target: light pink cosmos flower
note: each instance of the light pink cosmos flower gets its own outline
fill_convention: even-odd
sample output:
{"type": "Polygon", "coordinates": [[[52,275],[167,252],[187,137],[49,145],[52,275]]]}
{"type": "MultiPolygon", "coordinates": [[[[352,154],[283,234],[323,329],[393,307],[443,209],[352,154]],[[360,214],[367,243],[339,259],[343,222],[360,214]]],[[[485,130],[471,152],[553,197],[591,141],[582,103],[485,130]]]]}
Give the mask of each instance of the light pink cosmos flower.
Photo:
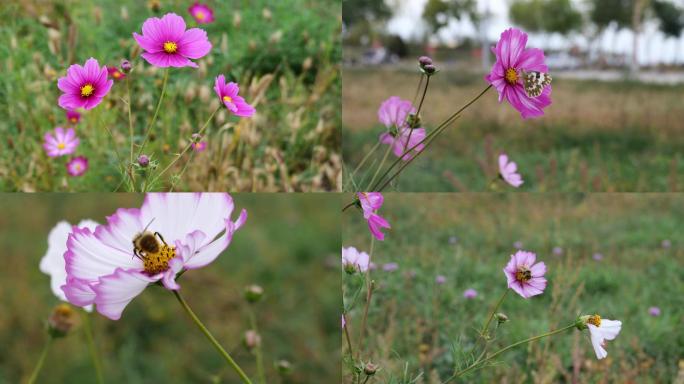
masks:
{"type": "Polygon", "coordinates": [[[231,82],[226,84],[224,75],[220,75],[216,77],[214,89],[220,100],[230,112],[237,116],[244,117],[250,117],[255,113],[255,109],[249,104],[242,97],[238,95],[239,91],[239,87],[237,83],[231,82]]]}
{"type": "Polygon", "coordinates": [[[56,157],[70,154],[74,152],[79,144],[79,140],[76,136],[73,128],[70,128],[65,131],[63,127],[56,127],[53,135],[53,132],[47,132],[44,136],[44,142],[43,147],[49,157],[56,157]]]}
{"type": "Polygon", "coordinates": [[[471,288],[464,291],[463,296],[466,299],[473,299],[478,296],[476,295],[478,294],[476,290],[471,288]]]}
{"type": "Polygon", "coordinates": [[[88,159],[83,156],[79,156],[73,158],[68,161],[66,165],[67,171],[70,176],[78,177],[83,175],[87,171],[88,167],[88,159]]]}
{"type": "Polygon", "coordinates": [[[410,101],[401,99],[400,97],[392,96],[383,102],[379,108],[377,113],[379,121],[389,129],[393,127],[400,128],[408,127],[407,117],[411,114],[417,113],[415,109],[410,101]]]}
{"type": "Polygon", "coordinates": [[[496,88],[499,94],[499,102],[505,99],[517,110],[521,113],[523,119],[544,115],[543,109],[551,104],[551,85],[545,86],[541,94],[537,97],[529,97],[525,91],[523,73],[534,71],[544,73],[548,72],[543,50],[534,48],[526,48],[527,34],[515,28],[510,28],[503,32],[495,48],[491,48],[497,58],[491,71],[484,79],[496,88]]]}
{"type": "Polygon", "coordinates": [[[399,269],[399,268],[398,264],[394,262],[390,262],[383,265],[382,269],[386,272],[393,272],[399,269]]]}
{"type": "Polygon", "coordinates": [[[188,12],[192,15],[196,22],[200,24],[205,24],[210,23],[214,21],[213,10],[208,6],[204,4],[198,3],[200,2],[196,2],[188,8],[188,12]]]}
{"type": "Polygon", "coordinates": [[[68,109],[64,112],[66,112],[66,118],[68,122],[72,124],[76,124],[80,121],[81,115],[80,113],[74,110],[68,109]]]}
{"type": "Polygon", "coordinates": [[[67,110],[79,108],[83,108],[87,110],[91,109],[98,105],[109,91],[113,83],[113,80],[108,80],[106,66],[100,67],[98,61],[91,57],[86,61],[84,66],[77,64],[71,65],[67,70],[67,76],[58,79],[58,87],[63,93],[58,100],[59,106],[67,110]]]}
{"type": "MultiPolygon", "coordinates": [[[[54,295],[60,300],[66,302],[67,299],[61,287],[66,283],[67,274],[65,268],[64,254],[67,250],[67,240],[69,235],[72,230],[72,225],[65,221],[61,221],[51,230],[48,236],[48,248],[39,265],[40,271],[50,276],[51,279],[50,284],[54,295]]],[[[93,230],[99,223],[87,219],[82,221],[76,226],[93,230]]],[[[92,311],[92,305],[88,305],[83,308],[88,312],[92,311]]]]}
{"type": "Polygon", "coordinates": [[[161,282],[166,289],[173,290],[181,289],[175,279],[179,272],[203,267],[214,261],[231,243],[233,235],[246,221],[247,214],[244,208],[235,222],[230,219],[234,206],[231,196],[225,193],[148,193],[140,209],[119,209],[111,216],[107,217],[107,224],[97,226],[94,232],[87,228],[74,228],[67,241],[67,250],[65,254],[67,279],[62,288],[69,302],[75,305],[82,306],[94,303],[98,312],[114,321],[119,319],[125,307],[151,283],[161,282]],[[140,234],[150,235],[157,247],[145,246],[142,251],[136,250],[133,241],[139,238],[140,234]]]}
{"type": "Polygon", "coordinates": [[[543,261],[535,264],[536,256],[534,253],[520,250],[513,255],[511,255],[511,259],[507,265],[503,270],[508,280],[508,287],[512,289],[524,298],[528,298],[543,293],[547,283],[546,279],[543,277],[547,270],[543,261]]]}
{"type": "Polygon", "coordinates": [[[417,128],[412,130],[412,134],[410,128],[401,128],[396,138],[389,133],[385,132],[380,135],[380,142],[384,144],[391,145],[394,156],[400,157],[405,152],[414,147],[413,151],[403,156],[401,160],[405,161],[409,160],[415,155],[424,149],[424,144],[418,144],[426,138],[426,132],[424,128],[417,128]]]}
{"type": "Polygon", "coordinates": [[[212,47],[204,30],[197,28],[186,29],[186,25],[184,19],[174,13],[168,13],[160,19],[155,17],[146,19],[142,27],[142,35],[133,32],[134,38],[145,51],[141,56],[149,63],[158,67],[198,67],[198,65],[189,59],[198,59],[209,53],[212,47]]]}
{"type": "Polygon", "coordinates": [[[382,232],[382,228],[391,228],[387,220],[377,214],[377,210],[382,206],[384,199],[381,193],[377,192],[361,192],[357,194],[363,211],[364,217],[367,221],[371,234],[380,241],[383,241],[385,236],[382,232]]]}
{"type": "Polygon", "coordinates": [[[205,149],[206,151],[207,143],[206,141],[199,141],[201,142],[196,142],[192,143],[192,147],[194,151],[199,152],[203,152],[205,149]]]}
{"type": "Polygon", "coordinates": [[[501,153],[498,158],[499,168],[499,173],[502,179],[512,186],[516,188],[520,187],[524,182],[521,176],[517,171],[517,166],[515,162],[509,161],[508,155],[501,153]]]}
{"type": "Polygon", "coordinates": [[[622,321],[615,320],[603,319],[598,315],[592,315],[588,316],[583,316],[586,322],[586,326],[590,332],[590,339],[598,360],[607,357],[607,352],[605,348],[607,340],[614,340],[621,330],[622,321]]]}
{"type": "Polygon", "coordinates": [[[445,284],[447,279],[446,278],[444,275],[437,275],[435,278],[435,283],[439,285],[445,284]]]}
{"type": "Polygon", "coordinates": [[[379,137],[380,142],[392,146],[393,154],[398,157],[408,150],[416,146],[412,153],[408,153],[401,159],[407,161],[414,155],[424,149],[424,144],[416,145],[426,138],[426,132],[424,128],[414,128],[412,134],[407,121],[409,115],[417,112],[410,101],[402,99],[396,96],[392,96],[383,102],[378,110],[378,120],[387,127],[389,131],[382,133],[379,137]]]}
{"type": "Polygon", "coordinates": [[[650,307],[648,310],[649,315],[653,316],[654,317],[660,316],[661,312],[660,308],[653,306],[655,307],[650,307]]]}
{"type": "Polygon", "coordinates": [[[342,264],[345,271],[350,274],[358,271],[361,272],[366,272],[369,268],[370,257],[367,253],[358,251],[355,247],[349,247],[347,248],[342,248],[342,264]]]}

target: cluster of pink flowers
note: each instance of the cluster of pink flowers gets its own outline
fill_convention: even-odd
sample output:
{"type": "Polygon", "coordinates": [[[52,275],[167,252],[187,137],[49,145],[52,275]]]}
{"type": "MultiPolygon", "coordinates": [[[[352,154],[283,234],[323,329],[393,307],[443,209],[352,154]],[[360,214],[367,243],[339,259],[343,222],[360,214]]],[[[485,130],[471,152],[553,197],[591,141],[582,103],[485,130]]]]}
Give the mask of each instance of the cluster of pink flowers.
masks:
{"type": "Polygon", "coordinates": [[[426,138],[426,132],[424,128],[418,128],[412,129],[409,125],[408,120],[409,116],[417,112],[410,101],[402,99],[396,96],[393,96],[383,102],[378,110],[378,118],[381,123],[385,125],[388,131],[381,134],[379,138],[380,142],[384,144],[390,145],[395,156],[400,157],[406,152],[415,147],[412,152],[408,153],[401,158],[405,161],[410,159],[417,153],[424,149],[424,144],[419,144],[426,138]]]}
{"type": "Polygon", "coordinates": [[[390,228],[390,223],[385,219],[376,213],[382,206],[384,199],[383,195],[378,192],[361,192],[357,194],[364,217],[367,221],[371,233],[377,240],[383,241],[385,236],[381,228],[390,228]]]}
{"type": "MultiPolygon", "coordinates": [[[[79,145],[80,139],[76,136],[75,129],[71,127],[67,129],[58,126],[52,131],[45,133],[44,138],[43,147],[46,153],[50,157],[60,157],[70,155],[74,153],[79,145]]],[[[81,176],[88,170],[88,160],[83,156],[78,156],[69,159],[66,164],[67,173],[71,176],[81,176]]],[[[74,110],[66,110],[66,118],[68,122],[74,125],[80,121],[80,113],[74,110]]]]}

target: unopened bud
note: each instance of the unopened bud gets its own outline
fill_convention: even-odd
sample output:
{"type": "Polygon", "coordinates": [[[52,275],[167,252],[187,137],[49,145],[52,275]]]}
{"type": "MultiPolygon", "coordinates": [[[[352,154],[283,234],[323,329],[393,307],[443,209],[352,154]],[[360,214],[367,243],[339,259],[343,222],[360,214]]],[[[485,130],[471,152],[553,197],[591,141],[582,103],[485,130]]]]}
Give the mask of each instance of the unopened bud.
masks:
{"type": "Polygon", "coordinates": [[[364,372],[367,376],[371,376],[373,375],[377,372],[378,368],[378,366],[370,362],[368,362],[364,367],[364,372]]]}
{"type": "Polygon", "coordinates": [[[247,330],[244,335],[243,342],[246,348],[250,350],[260,347],[261,343],[261,338],[259,334],[255,331],[253,330],[247,330]]]}
{"type": "Polygon", "coordinates": [[[131,62],[125,59],[121,61],[121,68],[124,73],[128,73],[131,71],[132,67],[131,62]]]}
{"type": "Polygon", "coordinates": [[[144,168],[148,166],[150,161],[148,156],[143,154],[138,157],[137,161],[140,166],[144,168]]]}
{"type": "Polygon", "coordinates": [[[78,315],[70,305],[64,303],[56,306],[48,319],[48,331],[52,337],[63,337],[71,330],[76,323],[78,318],[78,315]]]}
{"type": "Polygon", "coordinates": [[[437,69],[434,65],[430,64],[429,64],[422,67],[424,71],[427,75],[431,75],[435,73],[437,70],[437,69]]]}
{"type": "Polygon", "coordinates": [[[261,300],[263,296],[264,291],[262,287],[257,285],[251,285],[247,287],[246,287],[244,292],[244,296],[247,301],[251,303],[255,303],[261,300]]]}
{"type": "Polygon", "coordinates": [[[499,324],[507,322],[510,319],[503,313],[496,313],[495,316],[499,324]]]}
{"type": "Polygon", "coordinates": [[[292,365],[289,361],[285,360],[279,360],[275,362],[275,367],[277,371],[280,375],[288,375],[291,373],[293,368],[292,365]]]}
{"type": "Polygon", "coordinates": [[[418,58],[419,63],[421,67],[425,67],[425,66],[433,64],[433,62],[431,58],[427,56],[422,56],[418,58]]]}

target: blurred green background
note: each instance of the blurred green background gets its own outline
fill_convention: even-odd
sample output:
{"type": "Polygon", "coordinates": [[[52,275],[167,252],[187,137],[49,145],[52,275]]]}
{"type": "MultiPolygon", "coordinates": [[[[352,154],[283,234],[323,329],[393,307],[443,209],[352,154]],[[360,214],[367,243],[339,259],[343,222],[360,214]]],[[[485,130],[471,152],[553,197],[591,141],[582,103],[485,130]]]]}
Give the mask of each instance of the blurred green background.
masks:
{"type": "Polygon", "coordinates": [[[64,169],[65,157],[49,159],[41,146],[44,133],[66,123],[64,112],[58,105],[57,79],[65,75],[70,64],[82,64],[90,57],[96,58],[101,65],[118,66],[123,58],[131,60],[134,70],[129,76],[136,145],[142,142],[145,128],[152,116],[160,93],[164,70],[154,67],[139,57],[140,49],[131,33],[140,33],[144,20],[173,12],[185,19],[187,28],[198,27],[205,30],[213,47],[208,55],[196,61],[200,68],[172,68],[158,118],[152,130],[153,137],[145,152],[160,162],[160,170],[174,158],[200,128],[220,103],[213,90],[215,76],[225,74],[227,81],[237,81],[241,88],[240,94],[256,107],[257,115],[249,119],[237,119],[222,108],[206,130],[207,150],[184,156],[154,188],[167,191],[173,184],[175,190],[250,191],[337,190],[340,174],[341,119],[339,62],[341,58],[339,39],[341,6],[337,0],[255,0],[202,1],[214,9],[215,23],[197,25],[187,10],[194,1],[171,0],[159,1],[11,0],[0,3],[0,18],[5,20],[0,27],[0,61],[4,70],[0,86],[0,132],[4,136],[0,158],[0,190],[45,191],[94,191],[131,190],[122,185],[115,148],[128,160],[129,136],[125,81],[117,81],[99,106],[85,113],[75,131],[82,141],[74,155],[84,155],[90,159],[90,169],[82,178],[67,177],[64,169]],[[168,176],[182,174],[184,163],[190,159],[189,165],[180,181],[168,176]],[[115,145],[104,128],[105,124],[112,130],[115,145]]]}
{"type": "MultiPolygon", "coordinates": [[[[577,315],[598,313],[605,318],[622,320],[623,326],[620,335],[607,345],[608,359],[596,360],[587,332],[574,331],[509,351],[498,358],[499,365],[479,371],[459,382],[490,383],[671,383],[684,374],[684,335],[681,330],[684,313],[684,235],[684,196],[673,194],[387,194],[380,212],[393,225],[383,242],[375,241],[372,259],[379,266],[371,275],[377,286],[369,312],[368,347],[361,356],[364,362],[370,360],[381,366],[376,383],[413,383],[412,378],[422,375],[415,383],[440,383],[453,373],[453,368],[470,350],[487,315],[506,288],[506,279],[502,271],[515,249],[514,243],[537,254],[537,260],[546,262],[548,286],[543,294],[526,300],[510,292],[500,310],[511,318],[497,333],[492,351],[518,341],[573,322],[577,315]],[[480,293],[474,300],[466,300],[462,294],[471,287],[480,293]],[[398,263],[398,270],[391,272],[382,271],[385,263],[398,263]],[[659,307],[662,313],[656,317],[649,315],[649,307],[659,307]],[[446,284],[438,285],[435,281],[437,275],[446,276],[446,284]],[[595,260],[595,254],[602,254],[602,260],[595,260]]],[[[370,235],[361,213],[351,210],[343,216],[343,247],[353,246],[367,253],[370,249],[370,235]]],[[[364,300],[359,300],[349,318],[353,338],[359,330],[364,300]]],[[[359,282],[354,276],[345,276],[345,289],[348,300],[359,282]]]]}
{"type": "MultiPolygon", "coordinates": [[[[259,284],[265,289],[265,299],[254,307],[261,335],[268,383],[296,383],[337,382],[340,376],[340,356],[339,319],[340,297],[339,252],[340,246],[338,196],[323,194],[233,194],[236,209],[246,208],[249,216],[246,224],[235,235],[227,251],[207,267],[186,273],[180,281],[185,298],[200,318],[251,377],[256,379],[254,358],[241,343],[243,332],[249,328],[247,305],[242,297],[243,289],[250,284],[259,284]],[[281,379],[272,364],[281,358],[291,362],[294,368],[290,376],[281,379]]],[[[139,207],[144,196],[132,194],[3,194],[0,199],[0,245],[6,265],[0,272],[0,294],[2,306],[0,315],[0,383],[25,382],[35,365],[47,336],[44,330],[44,322],[58,300],[51,293],[48,277],[39,271],[38,264],[47,248],[47,234],[58,221],[66,220],[73,224],[87,217],[102,222],[119,207],[139,207]]],[[[96,341],[104,362],[106,383],[239,383],[237,377],[191,321],[171,293],[152,285],[128,305],[119,321],[112,321],[95,313],[92,317],[96,341]]],[[[38,383],[93,383],[96,378],[81,327],[74,333],[53,343],[38,383]]]]}

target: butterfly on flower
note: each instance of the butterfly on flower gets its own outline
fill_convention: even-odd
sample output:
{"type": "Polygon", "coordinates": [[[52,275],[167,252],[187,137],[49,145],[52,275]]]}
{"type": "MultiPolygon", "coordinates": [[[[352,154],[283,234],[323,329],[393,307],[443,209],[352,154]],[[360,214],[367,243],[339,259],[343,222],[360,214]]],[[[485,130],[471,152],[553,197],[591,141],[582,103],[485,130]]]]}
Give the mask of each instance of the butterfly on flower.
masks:
{"type": "Polygon", "coordinates": [[[541,95],[543,91],[544,87],[550,85],[552,80],[551,76],[547,73],[536,71],[523,71],[524,89],[528,97],[537,97],[541,95]]]}

